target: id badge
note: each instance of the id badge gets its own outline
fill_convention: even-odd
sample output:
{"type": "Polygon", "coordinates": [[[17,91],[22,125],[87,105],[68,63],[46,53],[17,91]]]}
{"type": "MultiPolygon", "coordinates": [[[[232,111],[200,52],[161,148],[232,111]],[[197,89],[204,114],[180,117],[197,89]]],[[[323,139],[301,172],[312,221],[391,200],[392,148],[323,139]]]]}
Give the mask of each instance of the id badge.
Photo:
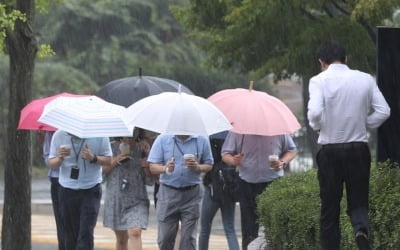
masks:
{"type": "Polygon", "coordinates": [[[79,168],[76,166],[72,166],[71,171],[70,178],[72,179],[76,179],[74,180],[78,179],[79,175],[79,168]]]}

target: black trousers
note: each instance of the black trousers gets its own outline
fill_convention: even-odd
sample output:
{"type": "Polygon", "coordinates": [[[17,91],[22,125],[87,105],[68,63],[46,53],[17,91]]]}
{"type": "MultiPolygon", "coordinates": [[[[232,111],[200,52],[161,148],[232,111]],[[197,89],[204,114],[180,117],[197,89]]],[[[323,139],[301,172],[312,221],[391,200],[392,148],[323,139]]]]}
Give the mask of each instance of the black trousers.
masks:
{"type": "Polygon", "coordinates": [[[102,192],[100,184],[98,184],[89,189],[74,190],[60,186],[59,193],[59,200],[64,224],[65,248],[69,250],[94,250],[94,229],[96,224],[100,206],[102,192]]]}
{"type": "Polygon", "coordinates": [[[58,197],[59,193],[60,185],[58,181],[58,178],[54,177],[50,177],[51,186],[51,190],[50,188],[52,203],[55,219],[57,231],[58,247],[59,250],[65,250],[64,233],[63,221],[61,215],[61,210],[58,197]]]}
{"type": "Polygon", "coordinates": [[[239,183],[239,189],[240,191],[239,198],[241,217],[242,246],[242,250],[247,250],[248,245],[255,239],[258,237],[259,226],[258,219],[259,217],[256,210],[257,209],[256,198],[258,195],[262,193],[265,189],[271,182],[259,183],[249,183],[238,177],[239,183]]]}
{"type": "Polygon", "coordinates": [[[347,213],[350,218],[353,228],[355,232],[362,230],[367,233],[369,232],[368,206],[369,186],[371,157],[368,144],[363,142],[350,142],[352,143],[329,144],[323,145],[317,155],[318,173],[318,177],[320,189],[321,208],[320,227],[320,233],[322,249],[327,250],[336,250],[340,249],[340,228],[339,224],[340,216],[340,203],[343,192],[343,187],[346,187],[347,201],[347,213]]]}

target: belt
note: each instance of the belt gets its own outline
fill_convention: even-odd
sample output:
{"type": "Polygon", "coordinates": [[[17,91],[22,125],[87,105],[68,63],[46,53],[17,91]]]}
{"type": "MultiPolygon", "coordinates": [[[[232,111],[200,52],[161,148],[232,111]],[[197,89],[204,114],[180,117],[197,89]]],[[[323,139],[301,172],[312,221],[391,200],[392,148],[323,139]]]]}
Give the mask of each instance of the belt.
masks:
{"type": "Polygon", "coordinates": [[[180,191],[186,191],[196,188],[198,185],[199,184],[193,185],[182,187],[176,187],[169,185],[165,184],[161,184],[171,189],[177,190],[180,191]]]}
{"type": "Polygon", "coordinates": [[[365,142],[350,142],[346,143],[340,143],[326,144],[322,145],[322,148],[327,149],[333,149],[331,148],[340,149],[347,149],[362,146],[364,146],[369,145],[365,142]]]}

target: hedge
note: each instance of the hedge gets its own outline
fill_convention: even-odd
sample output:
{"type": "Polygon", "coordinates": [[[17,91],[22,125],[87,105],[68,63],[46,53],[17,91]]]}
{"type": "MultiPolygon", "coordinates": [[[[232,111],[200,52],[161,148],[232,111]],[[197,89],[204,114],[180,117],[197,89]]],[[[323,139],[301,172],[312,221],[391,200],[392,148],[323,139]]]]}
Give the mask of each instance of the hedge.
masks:
{"type": "MultiPolygon", "coordinates": [[[[293,173],[273,182],[257,199],[258,208],[257,209],[260,216],[260,223],[263,227],[265,236],[268,242],[268,249],[280,249],[317,250],[321,249],[319,237],[319,222],[320,208],[319,189],[316,169],[301,173],[293,173]]],[[[371,233],[370,238],[373,249],[400,249],[400,170],[398,164],[385,162],[371,166],[370,193],[370,219],[371,233]]],[[[349,218],[346,213],[346,197],[344,192],[341,205],[341,250],[356,249],[353,230],[349,218]]]]}

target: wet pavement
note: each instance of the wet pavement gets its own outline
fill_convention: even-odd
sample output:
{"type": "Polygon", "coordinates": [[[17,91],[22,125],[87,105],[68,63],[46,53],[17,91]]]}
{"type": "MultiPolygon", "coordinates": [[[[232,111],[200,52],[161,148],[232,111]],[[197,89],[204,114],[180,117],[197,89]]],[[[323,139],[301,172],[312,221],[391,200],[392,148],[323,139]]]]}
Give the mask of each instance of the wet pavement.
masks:
{"type": "MultiPolygon", "coordinates": [[[[57,245],[56,228],[52,208],[50,194],[50,184],[47,178],[37,178],[32,180],[32,250],[50,250],[57,249],[57,245]]],[[[156,238],[157,238],[157,224],[153,201],[153,187],[148,186],[148,192],[151,203],[150,211],[149,226],[147,230],[143,231],[142,235],[143,247],[144,250],[154,250],[158,249],[156,238]]],[[[94,235],[95,239],[95,250],[115,249],[115,237],[114,233],[111,229],[103,227],[102,221],[103,209],[101,208],[94,235]]],[[[219,250],[228,249],[226,239],[224,235],[220,212],[218,213],[214,219],[212,231],[210,238],[210,250],[219,250]]],[[[240,218],[239,207],[237,207],[235,224],[237,233],[239,237],[239,242],[241,242],[240,233],[240,218]]],[[[0,212],[2,212],[3,205],[4,185],[3,181],[0,181],[0,212]]]]}

